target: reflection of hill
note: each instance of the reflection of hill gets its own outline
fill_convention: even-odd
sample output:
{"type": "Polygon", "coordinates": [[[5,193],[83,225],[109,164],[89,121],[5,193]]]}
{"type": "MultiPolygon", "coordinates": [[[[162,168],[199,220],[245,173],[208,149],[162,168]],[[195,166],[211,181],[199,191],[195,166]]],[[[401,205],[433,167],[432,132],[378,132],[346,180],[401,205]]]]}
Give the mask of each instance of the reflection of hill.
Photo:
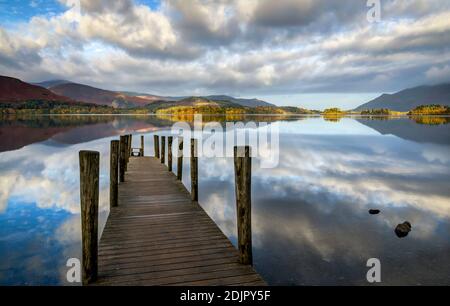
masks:
{"type": "MultiPolygon", "coordinates": [[[[148,132],[164,128],[170,128],[176,121],[185,121],[192,124],[194,119],[193,115],[183,115],[179,116],[163,115],[154,116],[150,115],[62,115],[43,116],[24,115],[20,116],[0,116],[0,137],[3,139],[0,143],[0,152],[19,149],[30,144],[51,139],[57,143],[72,144],[91,141],[97,139],[128,133],[135,131],[142,132],[148,132]]],[[[227,121],[238,121],[247,122],[251,121],[262,122],[289,121],[296,121],[308,118],[302,116],[262,115],[228,115],[224,116],[218,115],[214,115],[208,116],[203,116],[203,123],[215,121],[220,123],[224,126],[227,121]]]]}
{"type": "Polygon", "coordinates": [[[37,128],[17,125],[12,125],[8,126],[6,125],[0,124],[0,135],[1,139],[0,144],[0,152],[15,150],[19,149],[29,144],[44,141],[56,134],[66,131],[69,128],[64,128],[56,127],[44,129],[37,128]]]}
{"type": "Polygon", "coordinates": [[[82,125],[64,133],[61,133],[51,138],[54,140],[63,143],[74,144],[117,135],[121,135],[135,131],[144,132],[148,132],[160,129],[166,127],[170,127],[173,123],[154,117],[156,116],[106,116],[110,118],[110,121],[105,123],[98,123],[94,125],[82,125]]]}
{"type": "Polygon", "coordinates": [[[378,120],[374,120],[367,118],[359,119],[357,121],[379,132],[384,135],[387,134],[391,134],[406,140],[410,140],[422,143],[433,143],[450,145],[450,125],[425,124],[426,120],[419,123],[413,120],[407,119],[378,120]]]}
{"type": "Polygon", "coordinates": [[[138,130],[140,131],[155,130],[161,127],[171,126],[172,122],[151,116],[80,116],[28,116],[22,117],[12,116],[0,117],[0,136],[2,140],[0,143],[0,152],[19,149],[30,144],[47,140],[51,138],[55,141],[62,143],[72,144],[84,142],[138,130]]]}
{"type": "Polygon", "coordinates": [[[81,125],[88,125],[99,121],[100,120],[105,121],[106,117],[100,118],[95,118],[87,116],[57,116],[53,117],[45,116],[0,116],[0,136],[2,140],[0,143],[0,152],[19,149],[29,144],[44,141],[58,134],[66,132],[75,127],[81,125]]]}

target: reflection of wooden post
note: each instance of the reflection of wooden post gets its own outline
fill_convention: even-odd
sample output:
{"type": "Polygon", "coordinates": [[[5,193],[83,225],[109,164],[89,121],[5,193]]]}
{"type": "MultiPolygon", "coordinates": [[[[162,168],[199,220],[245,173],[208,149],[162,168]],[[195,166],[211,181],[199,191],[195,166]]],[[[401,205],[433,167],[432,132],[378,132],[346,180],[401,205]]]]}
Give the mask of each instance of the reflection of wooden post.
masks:
{"type": "Polygon", "coordinates": [[[166,138],[167,137],[163,136],[161,138],[161,163],[164,164],[165,164],[165,142],[166,138]]]}
{"type": "Polygon", "coordinates": [[[120,182],[124,182],[125,180],[126,160],[126,147],[127,149],[126,140],[126,136],[120,136],[120,146],[119,165],[119,180],[120,182]]]}
{"type": "Polygon", "coordinates": [[[80,193],[81,215],[82,243],[82,284],[86,285],[96,281],[98,274],[98,214],[99,192],[99,162],[100,156],[99,152],[89,151],[79,151],[80,177],[80,193]]]}
{"type": "Polygon", "coordinates": [[[144,155],[144,137],[145,136],[141,135],[141,141],[140,156],[143,157],[144,155]]]}
{"type": "Polygon", "coordinates": [[[110,207],[117,207],[118,205],[118,183],[119,149],[119,145],[120,147],[119,141],[115,140],[113,140],[112,142],[111,140],[110,153],[110,207]]]}
{"type": "Polygon", "coordinates": [[[158,135],[154,135],[154,145],[155,157],[159,159],[160,158],[159,143],[159,137],[158,135]]]}
{"type": "Polygon", "coordinates": [[[173,138],[174,137],[170,136],[168,138],[168,171],[171,172],[172,170],[172,159],[173,161],[172,154],[172,150],[173,138]]]}
{"type": "Polygon", "coordinates": [[[177,179],[180,181],[182,181],[183,163],[183,139],[184,138],[180,137],[178,139],[178,145],[177,164],[177,179]]]}
{"type": "Polygon", "coordinates": [[[234,150],[235,178],[235,185],[237,213],[238,243],[240,262],[244,264],[252,265],[253,262],[252,257],[252,244],[251,221],[251,167],[250,146],[244,147],[235,147],[234,150]]]}
{"type": "Polygon", "coordinates": [[[192,201],[198,201],[198,164],[197,147],[198,143],[196,139],[191,139],[191,197],[192,201]]]}

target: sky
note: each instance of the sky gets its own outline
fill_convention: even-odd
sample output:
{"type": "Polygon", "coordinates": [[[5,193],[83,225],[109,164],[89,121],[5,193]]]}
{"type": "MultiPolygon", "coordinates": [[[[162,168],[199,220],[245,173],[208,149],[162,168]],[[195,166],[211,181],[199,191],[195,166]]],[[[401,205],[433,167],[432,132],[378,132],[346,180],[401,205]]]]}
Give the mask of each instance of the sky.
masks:
{"type": "Polygon", "coordinates": [[[330,107],[353,108],[383,93],[389,93],[424,84],[437,84],[450,81],[450,0],[379,0],[380,14],[375,16],[367,0],[160,0],[0,0],[0,74],[16,77],[29,82],[63,79],[108,89],[134,91],[171,96],[192,95],[225,94],[250,98],[256,97],[280,105],[293,105],[316,109],[330,107]]]}

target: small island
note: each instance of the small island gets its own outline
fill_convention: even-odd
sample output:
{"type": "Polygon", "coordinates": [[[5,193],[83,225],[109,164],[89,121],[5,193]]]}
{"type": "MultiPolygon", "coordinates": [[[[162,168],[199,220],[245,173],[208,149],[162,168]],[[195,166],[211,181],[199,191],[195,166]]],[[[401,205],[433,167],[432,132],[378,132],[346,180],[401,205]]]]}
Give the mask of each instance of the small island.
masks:
{"type": "Polygon", "coordinates": [[[412,116],[417,115],[450,115],[450,107],[441,105],[431,104],[433,105],[423,105],[419,106],[408,112],[408,115],[412,116]]]}
{"type": "Polygon", "coordinates": [[[368,116],[395,116],[404,115],[407,113],[403,112],[395,111],[385,108],[381,108],[383,109],[376,109],[364,110],[360,112],[361,115],[368,116]]]}
{"type": "Polygon", "coordinates": [[[331,116],[335,115],[336,116],[343,116],[347,114],[349,112],[344,111],[339,108],[328,108],[323,111],[323,115],[331,116]]]}

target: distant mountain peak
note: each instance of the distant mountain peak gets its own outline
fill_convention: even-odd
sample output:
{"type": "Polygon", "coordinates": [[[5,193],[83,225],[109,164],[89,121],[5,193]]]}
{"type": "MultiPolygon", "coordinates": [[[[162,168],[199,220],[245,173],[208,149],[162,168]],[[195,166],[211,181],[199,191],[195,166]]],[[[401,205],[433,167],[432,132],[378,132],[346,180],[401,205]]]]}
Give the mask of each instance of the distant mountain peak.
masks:
{"type": "Polygon", "coordinates": [[[149,98],[144,98],[133,96],[129,96],[121,92],[111,91],[87,85],[75,83],[67,83],[50,87],[49,89],[56,94],[66,96],[78,101],[82,101],[93,104],[109,106],[117,108],[127,108],[145,106],[153,101],[149,98]]]}
{"type": "Polygon", "coordinates": [[[72,83],[71,81],[65,80],[47,80],[49,81],[45,81],[37,83],[31,83],[34,85],[42,87],[48,89],[55,86],[65,84],[72,83]]]}
{"type": "Polygon", "coordinates": [[[358,111],[374,109],[380,109],[384,108],[392,110],[405,112],[422,105],[436,104],[450,106],[450,83],[443,83],[445,84],[433,85],[424,85],[406,89],[393,94],[384,94],[354,109],[358,111]]]}
{"type": "Polygon", "coordinates": [[[235,98],[230,96],[224,95],[212,95],[204,97],[213,100],[219,100],[228,101],[242,106],[249,107],[268,106],[273,107],[276,105],[254,98],[253,99],[235,98]]]}
{"type": "Polygon", "coordinates": [[[15,102],[38,101],[65,102],[74,102],[74,101],[64,96],[58,95],[42,87],[24,82],[16,78],[9,77],[5,76],[0,76],[0,102],[10,102],[17,103],[15,102]]]}

